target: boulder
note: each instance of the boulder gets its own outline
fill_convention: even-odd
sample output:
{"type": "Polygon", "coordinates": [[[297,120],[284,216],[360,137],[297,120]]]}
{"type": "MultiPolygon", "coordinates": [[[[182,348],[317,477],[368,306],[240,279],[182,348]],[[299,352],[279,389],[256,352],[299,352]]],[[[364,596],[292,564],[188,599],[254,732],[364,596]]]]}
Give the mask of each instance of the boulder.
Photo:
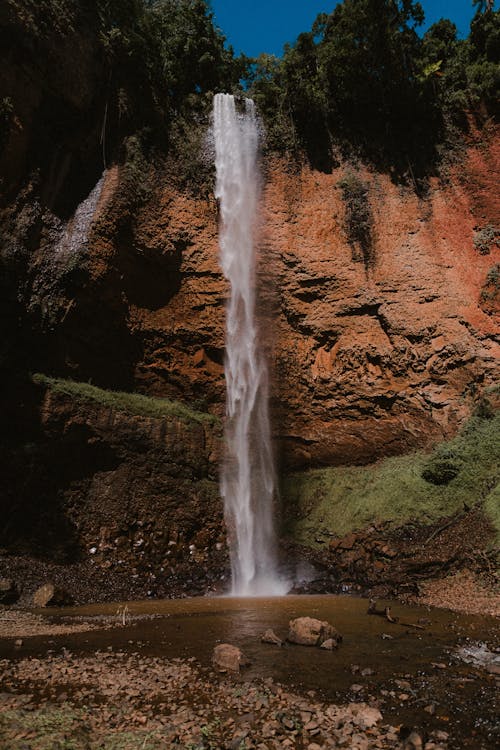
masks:
{"type": "Polygon", "coordinates": [[[214,666],[218,671],[223,672],[230,671],[235,672],[239,672],[242,667],[248,666],[249,662],[247,658],[239,648],[230,644],[218,644],[213,651],[212,662],[214,666]]]}
{"type": "Polygon", "coordinates": [[[36,590],[33,596],[33,607],[64,606],[71,605],[73,602],[71,595],[64,589],[50,582],[48,582],[36,590]]]}
{"type": "Polygon", "coordinates": [[[283,646],[283,641],[276,635],[272,629],[267,629],[261,637],[261,642],[279,646],[283,646]]]}
{"type": "Polygon", "coordinates": [[[5,578],[0,578],[0,604],[10,604],[14,603],[18,600],[19,596],[19,592],[16,584],[13,580],[5,578]]]}
{"type": "Polygon", "coordinates": [[[289,622],[289,628],[288,641],[296,644],[310,646],[320,646],[331,638],[337,644],[343,639],[339,632],[331,625],[328,622],[308,617],[300,617],[289,622]]]}

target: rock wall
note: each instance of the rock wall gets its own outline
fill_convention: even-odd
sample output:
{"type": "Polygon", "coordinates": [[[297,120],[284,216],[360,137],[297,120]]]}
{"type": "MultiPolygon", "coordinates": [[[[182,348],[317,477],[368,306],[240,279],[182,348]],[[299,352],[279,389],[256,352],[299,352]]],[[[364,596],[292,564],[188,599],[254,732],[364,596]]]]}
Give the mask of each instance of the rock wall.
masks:
{"type": "MultiPolygon", "coordinates": [[[[369,462],[381,456],[401,453],[451,435],[468,416],[482,393],[498,377],[498,281],[485,297],[484,287],[500,259],[500,248],[493,242],[487,254],[481,254],[473,242],[478,229],[499,224],[499,196],[489,188],[499,171],[500,138],[493,132],[471,147],[446,184],[432,181],[427,196],[419,198],[413,189],[392,183],[388,176],[357,170],[366,187],[372,220],[369,263],[346,233],[346,207],[338,181],[353,168],[347,165],[328,175],[275,160],[266,164],[258,278],[262,340],[268,349],[272,379],[273,424],[278,451],[284,468],[369,462]]],[[[49,241],[32,254],[26,306],[33,343],[30,369],[91,381],[105,387],[135,389],[150,395],[175,397],[223,415],[224,306],[227,289],[218,264],[217,209],[214,199],[196,197],[175,187],[175,177],[164,167],[151,176],[154,187],[147,202],[124,220],[121,168],[108,169],[90,238],[85,247],[68,259],[71,273],[49,274],[54,246],[49,241]]]]}
{"type": "MultiPolygon", "coordinates": [[[[204,590],[218,582],[226,567],[225,535],[217,479],[219,459],[220,425],[177,416],[157,418],[132,413],[89,399],[63,393],[44,385],[36,385],[30,405],[25,402],[23,439],[11,448],[8,466],[4,466],[2,502],[4,523],[0,529],[0,547],[21,560],[27,555],[75,568],[74,579],[68,585],[79,600],[120,596],[181,593],[186,586],[189,591],[204,590]]],[[[14,575],[19,572],[19,561],[13,568],[14,575]]]]}
{"type": "MultiPolygon", "coordinates": [[[[489,190],[499,171],[500,138],[493,133],[480,143],[472,142],[463,162],[455,168],[446,184],[432,180],[428,195],[419,198],[412,188],[397,186],[386,176],[358,170],[366,186],[372,219],[370,259],[368,264],[346,234],[346,207],[338,184],[349,165],[326,175],[306,168],[293,171],[287,163],[276,160],[266,164],[260,248],[259,290],[262,338],[268,349],[272,376],[273,425],[283,467],[297,467],[366,462],[426,445],[453,434],[470,413],[484,389],[498,377],[498,285],[486,300],[482,290],[500,258],[499,246],[493,243],[488,254],[480,254],[474,243],[475,233],[486,225],[498,226],[500,210],[497,193],[489,190]]],[[[218,265],[216,204],[172,189],[168,177],[158,180],[155,196],[136,217],[130,244],[114,249],[113,264],[121,271],[119,293],[125,302],[128,326],[138,354],[133,364],[133,381],[142,392],[204,402],[221,415],[224,396],[223,367],[225,284],[218,265]]]]}

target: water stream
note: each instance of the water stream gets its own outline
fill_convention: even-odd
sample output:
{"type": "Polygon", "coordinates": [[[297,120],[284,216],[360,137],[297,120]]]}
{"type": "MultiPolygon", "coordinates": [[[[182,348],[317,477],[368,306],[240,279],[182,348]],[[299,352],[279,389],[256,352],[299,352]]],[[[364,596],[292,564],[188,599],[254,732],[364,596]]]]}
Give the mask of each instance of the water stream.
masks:
{"type": "Polygon", "coordinates": [[[226,404],[225,454],[221,480],[221,492],[224,500],[232,573],[232,594],[240,596],[277,595],[286,593],[287,585],[278,575],[273,506],[275,491],[275,477],[268,406],[268,378],[266,362],[259,341],[255,311],[256,221],[258,204],[259,178],[257,157],[259,137],[258,122],[253,101],[246,99],[241,114],[233,95],[217,94],[214,99],[214,133],[216,157],[216,197],[219,201],[221,222],[219,239],[222,270],[231,287],[226,312],[226,349],[225,370],[227,394],[226,404]]]}

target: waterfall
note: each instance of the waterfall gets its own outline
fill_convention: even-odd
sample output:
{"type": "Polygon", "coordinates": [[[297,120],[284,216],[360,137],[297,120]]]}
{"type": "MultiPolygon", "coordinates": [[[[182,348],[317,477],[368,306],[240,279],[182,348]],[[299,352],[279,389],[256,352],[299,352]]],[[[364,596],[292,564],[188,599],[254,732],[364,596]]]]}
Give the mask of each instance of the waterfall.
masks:
{"type": "Polygon", "coordinates": [[[214,128],[216,163],[216,197],[220,203],[221,228],[219,238],[221,263],[224,274],[230,285],[230,295],[226,309],[226,347],[225,370],[227,395],[226,402],[225,457],[222,469],[221,486],[229,538],[233,595],[274,595],[286,593],[286,583],[280,579],[277,568],[273,505],[275,490],[275,476],[268,407],[268,379],[266,362],[259,344],[259,335],[255,318],[255,231],[259,185],[257,158],[259,134],[254,102],[246,98],[243,114],[238,113],[234,96],[226,94],[217,94],[214,99],[214,128]]]}

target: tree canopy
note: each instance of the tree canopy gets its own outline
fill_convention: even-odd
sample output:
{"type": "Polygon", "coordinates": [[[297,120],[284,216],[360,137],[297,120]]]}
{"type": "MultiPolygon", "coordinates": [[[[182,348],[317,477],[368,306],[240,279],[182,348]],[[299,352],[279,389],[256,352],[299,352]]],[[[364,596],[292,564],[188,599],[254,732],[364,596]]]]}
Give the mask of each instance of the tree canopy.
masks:
{"type": "Polygon", "coordinates": [[[464,110],[485,105],[492,114],[497,114],[499,86],[500,12],[494,11],[491,3],[479,4],[468,40],[458,40],[456,25],[442,18],[423,35],[417,33],[425,18],[421,4],[412,0],[344,0],[329,14],[319,14],[310,32],[301,34],[294,45],[287,46],[281,61],[264,56],[256,60],[249,80],[251,91],[268,122],[271,147],[294,141],[306,151],[315,167],[327,167],[333,144],[356,151],[376,162],[400,172],[409,169],[425,172],[436,159],[450,122],[463,121],[464,110]],[[288,128],[293,134],[283,135],[288,128]]]}

